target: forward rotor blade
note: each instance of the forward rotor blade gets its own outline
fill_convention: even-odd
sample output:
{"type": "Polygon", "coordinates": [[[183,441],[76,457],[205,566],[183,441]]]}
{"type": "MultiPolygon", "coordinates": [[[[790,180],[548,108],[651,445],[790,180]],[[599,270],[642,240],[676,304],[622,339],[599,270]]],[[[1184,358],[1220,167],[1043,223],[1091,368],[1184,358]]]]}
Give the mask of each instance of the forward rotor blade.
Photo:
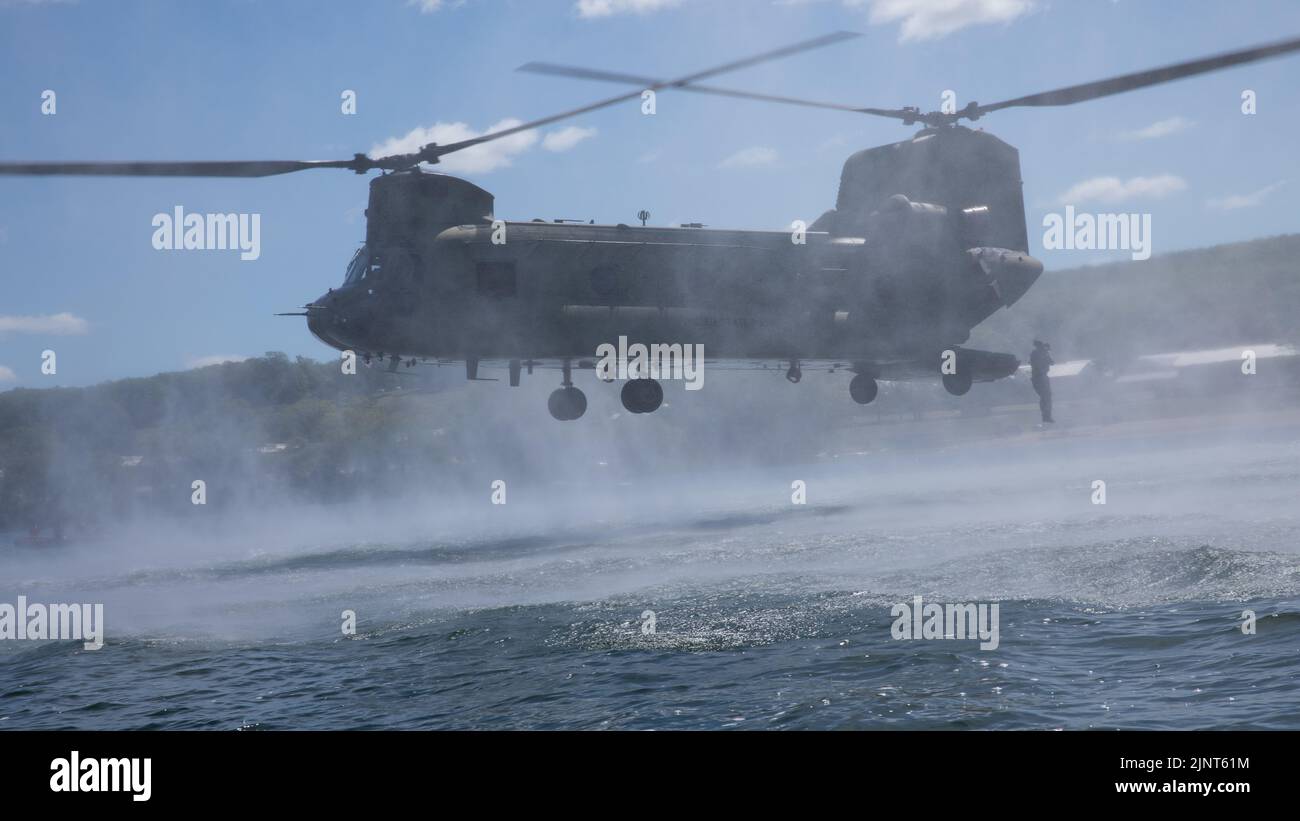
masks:
{"type": "Polygon", "coordinates": [[[774,95],[681,82],[674,83],[648,77],[541,62],[532,62],[519,67],[518,71],[539,74],[635,85],[642,89],[653,87],[670,87],[690,92],[840,111],[872,114],[889,117],[904,118],[904,112],[893,110],[866,108],[851,105],[774,95]]]}
{"type": "Polygon", "coordinates": [[[1287,40],[1148,70],[1049,91],[991,104],[977,106],[978,115],[1006,108],[1020,106],[1061,106],[1099,98],[1272,57],[1300,50],[1300,37],[1287,40]]]}
{"type": "MultiPolygon", "coordinates": [[[[314,161],[80,162],[0,162],[0,175],[23,175],[46,176],[59,175],[193,177],[266,177],[317,168],[344,168],[360,173],[376,168],[396,170],[424,162],[436,162],[440,157],[477,145],[526,131],[641,96],[644,87],[630,92],[516,126],[447,145],[428,145],[413,153],[373,159],[359,154],[348,160],[314,161]]],[[[835,32],[696,72],[675,80],[648,84],[646,88],[656,90],[743,68],[860,36],[852,32],[835,32]]]]}
{"type": "Polygon", "coordinates": [[[9,162],[0,163],[0,175],[36,175],[40,176],[61,175],[132,176],[242,177],[246,178],[271,176],[315,168],[352,168],[357,160],[340,161],[248,161],[146,162],[43,162],[39,163],[9,162]]]}
{"type": "Polygon", "coordinates": [[[426,153],[435,158],[487,142],[533,129],[632,99],[640,97],[644,90],[657,90],[674,86],[682,86],[698,80],[839,42],[860,36],[856,33],[842,31],[801,42],[723,64],[672,80],[649,84],[627,93],[595,102],[581,107],[459,142],[433,147],[426,153]]]}

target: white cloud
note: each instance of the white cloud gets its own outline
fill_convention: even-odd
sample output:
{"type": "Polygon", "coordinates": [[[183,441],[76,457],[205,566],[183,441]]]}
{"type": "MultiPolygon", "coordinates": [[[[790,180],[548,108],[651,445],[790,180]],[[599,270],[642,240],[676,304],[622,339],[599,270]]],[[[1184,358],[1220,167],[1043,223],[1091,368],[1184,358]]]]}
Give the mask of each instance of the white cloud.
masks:
{"type": "Polygon", "coordinates": [[[1156,122],[1144,128],[1132,131],[1121,133],[1121,139],[1130,140],[1142,140],[1159,138],[1182,132],[1194,125],[1193,121],[1181,116],[1177,116],[1156,122]]]}
{"type": "Polygon", "coordinates": [[[1142,198],[1158,199],[1185,190],[1188,184],[1181,177],[1166,174],[1152,177],[1135,177],[1125,181],[1113,176],[1091,178],[1076,184],[1058,198],[1059,203],[1063,205],[1070,204],[1076,205],[1092,201],[1107,203],[1115,203],[1142,198]]]}
{"type": "Polygon", "coordinates": [[[579,17],[588,19],[606,17],[625,14],[636,14],[643,15],[682,5],[683,0],[577,0],[574,7],[579,17]]]}
{"type": "Polygon", "coordinates": [[[723,160],[719,165],[720,168],[730,168],[764,166],[774,164],[778,157],[776,150],[768,147],[754,146],[739,151],[723,160]]]}
{"type": "Polygon", "coordinates": [[[200,357],[187,357],[185,361],[186,368],[195,369],[231,362],[241,362],[246,360],[250,357],[239,355],[211,355],[200,357]]]}
{"type": "Polygon", "coordinates": [[[13,370],[8,367],[0,365],[0,382],[12,381],[16,381],[17,377],[13,370]]]}
{"type": "Polygon", "coordinates": [[[52,315],[28,316],[0,316],[0,334],[8,332],[65,336],[86,334],[90,328],[87,321],[70,313],[66,312],[52,315]]]}
{"type": "Polygon", "coordinates": [[[593,128],[584,128],[576,126],[571,126],[548,133],[543,140],[543,148],[553,152],[564,152],[571,149],[581,142],[596,135],[597,131],[593,128]]]}
{"type": "Polygon", "coordinates": [[[900,42],[917,41],[941,38],[972,25],[1007,23],[1033,10],[1037,0],[844,0],[847,6],[858,6],[866,4],[870,6],[870,23],[885,24],[901,21],[900,42]]]}
{"type": "Polygon", "coordinates": [[[438,11],[444,8],[462,6],[467,0],[408,0],[407,6],[417,6],[422,14],[430,14],[438,11]]]}
{"type": "MultiPolygon", "coordinates": [[[[438,167],[450,173],[486,173],[510,165],[513,158],[531,148],[538,140],[536,130],[529,130],[459,151],[443,157],[438,167]]],[[[393,138],[372,147],[368,153],[374,158],[414,152],[423,145],[433,142],[444,145],[515,127],[523,122],[509,117],[489,127],[486,132],[473,131],[465,122],[437,123],[427,128],[416,128],[402,137],[393,138]]]]}
{"type": "Polygon", "coordinates": [[[1221,198],[1212,198],[1207,201],[1207,207],[1219,210],[1233,210],[1258,206],[1274,191],[1283,186],[1286,181],[1280,181],[1248,194],[1231,195],[1221,198]]]}

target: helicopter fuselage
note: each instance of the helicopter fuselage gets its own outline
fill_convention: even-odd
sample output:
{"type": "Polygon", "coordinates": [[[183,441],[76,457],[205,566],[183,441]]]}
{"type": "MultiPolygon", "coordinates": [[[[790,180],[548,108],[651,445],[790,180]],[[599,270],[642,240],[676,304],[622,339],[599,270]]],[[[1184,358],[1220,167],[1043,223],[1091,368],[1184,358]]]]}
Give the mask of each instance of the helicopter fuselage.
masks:
{"type": "Polygon", "coordinates": [[[451,359],[578,358],[593,356],[597,346],[624,336],[635,342],[701,344],[713,359],[842,359],[854,362],[907,359],[963,344],[973,327],[1004,304],[1005,294],[1024,292],[1042,267],[1027,255],[1004,249],[935,249],[932,234],[943,232],[942,224],[915,226],[915,222],[946,221],[944,213],[890,215],[895,230],[875,243],[865,238],[834,238],[823,232],[772,232],[506,222],[447,227],[423,248],[361,249],[345,284],[312,302],[308,326],[328,345],[361,353],[451,359]]]}
{"type": "MultiPolygon", "coordinates": [[[[840,359],[880,378],[939,375],[940,354],[963,345],[975,325],[1025,293],[1043,268],[1027,253],[1016,150],[983,132],[951,128],[924,131],[912,140],[858,153],[846,163],[837,207],[807,227],[797,222],[787,231],[747,231],[496,220],[491,195],[466,180],[415,170],[384,175],[372,181],[366,243],[350,263],[345,283],[309,305],[308,327],[328,345],[369,357],[493,360],[589,360],[600,346],[624,338],[630,342],[699,345],[711,359],[807,361],[840,359]]],[[[975,381],[999,378],[1015,371],[1014,356],[965,354],[975,381]]]]}

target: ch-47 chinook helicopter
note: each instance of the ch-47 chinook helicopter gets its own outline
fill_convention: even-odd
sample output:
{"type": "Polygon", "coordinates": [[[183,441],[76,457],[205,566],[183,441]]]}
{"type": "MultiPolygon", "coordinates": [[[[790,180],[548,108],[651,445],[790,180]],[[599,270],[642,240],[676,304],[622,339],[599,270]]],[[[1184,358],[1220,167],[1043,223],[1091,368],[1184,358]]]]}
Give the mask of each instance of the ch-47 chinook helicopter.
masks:
{"type": "MultiPolygon", "coordinates": [[[[999,308],[1013,305],[1039,277],[1043,265],[1029,254],[1018,150],[989,134],[959,125],[999,109],[1073,104],[1300,50],[1299,38],[989,104],[970,103],[956,112],[864,108],[699,85],[709,77],[857,36],[841,31],[668,81],[534,62],[523,70],[629,84],[636,90],[565,112],[448,145],[428,144],[408,155],[328,161],[76,162],[0,163],[0,174],[261,177],[323,167],[385,172],[370,181],[366,239],[347,267],[344,283],[303,307],[310,332],[334,348],[388,361],[391,370],[419,359],[465,361],[467,378],[476,380],[479,364],[507,364],[512,387],[535,366],[559,364],[563,381],[547,402],[552,417],[571,421],[583,415],[588,401],[572,381],[572,368],[590,368],[599,348],[625,337],[627,345],[701,344],[711,360],[782,363],[789,381],[798,383],[804,363],[851,370],[850,396],[863,405],[877,397],[877,379],[940,378],[950,394],[964,395],[974,382],[1007,377],[1020,365],[1015,355],[962,348],[972,329],[999,308]],[[844,163],[837,202],[799,237],[790,232],[497,221],[493,195],[468,181],[422,170],[448,154],[642,96],[666,88],[890,117],[923,128],[909,140],[857,152],[844,163]]],[[[624,382],[621,400],[631,413],[652,412],[662,404],[663,388],[648,373],[624,382]]]]}

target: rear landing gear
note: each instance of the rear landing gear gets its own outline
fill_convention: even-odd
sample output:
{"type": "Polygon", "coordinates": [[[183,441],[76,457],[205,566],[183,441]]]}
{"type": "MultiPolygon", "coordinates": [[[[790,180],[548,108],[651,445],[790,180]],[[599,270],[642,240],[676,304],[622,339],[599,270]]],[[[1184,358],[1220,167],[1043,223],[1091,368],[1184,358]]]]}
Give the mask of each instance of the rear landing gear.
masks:
{"type": "Polygon", "coordinates": [[[794,384],[800,383],[802,377],[802,373],[800,364],[798,360],[791,360],[790,364],[785,376],[788,381],[794,384]]]}
{"type": "Polygon", "coordinates": [[[565,361],[562,366],[563,378],[562,387],[553,392],[548,399],[548,409],[553,418],[559,421],[572,421],[581,417],[587,409],[587,400],[582,391],[572,385],[571,378],[571,367],[569,362],[565,361]]]}
{"type": "Polygon", "coordinates": [[[849,391],[852,399],[859,404],[865,405],[871,403],[878,395],[878,384],[874,378],[866,374],[856,374],[849,383],[849,391]]]}
{"type": "Polygon", "coordinates": [[[653,412],[661,406],[663,399],[663,389],[658,381],[650,378],[629,379],[624,385],[621,392],[622,405],[630,412],[636,414],[653,412]]]}

